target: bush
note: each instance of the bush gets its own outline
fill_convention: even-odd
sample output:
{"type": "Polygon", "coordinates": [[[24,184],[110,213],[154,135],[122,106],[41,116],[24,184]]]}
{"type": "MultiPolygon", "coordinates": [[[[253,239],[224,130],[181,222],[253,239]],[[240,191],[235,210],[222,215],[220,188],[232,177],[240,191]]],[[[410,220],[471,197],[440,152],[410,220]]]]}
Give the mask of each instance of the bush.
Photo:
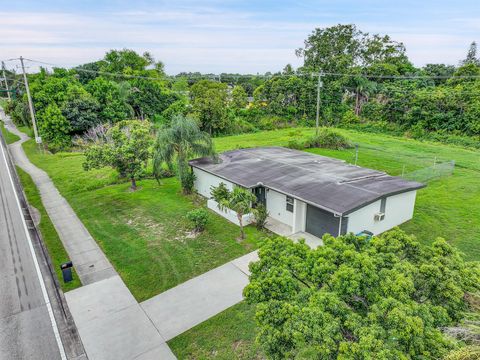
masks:
{"type": "Polygon", "coordinates": [[[67,119],[62,114],[59,108],[54,104],[52,104],[39,114],[39,126],[40,134],[47,145],[50,151],[54,152],[67,149],[71,144],[71,137],[69,134],[71,130],[71,126],[67,119]]]}
{"type": "Polygon", "coordinates": [[[201,208],[189,211],[186,215],[187,219],[193,223],[194,227],[194,231],[199,232],[203,231],[205,228],[208,222],[208,211],[202,208],[201,208]]]}
{"type": "Polygon", "coordinates": [[[314,135],[306,140],[304,143],[304,148],[323,148],[339,150],[351,148],[354,147],[350,140],[338,132],[328,128],[323,128],[319,130],[318,134],[314,135]]]}
{"type": "Polygon", "coordinates": [[[181,183],[183,190],[185,194],[189,194],[192,193],[194,186],[194,182],[196,178],[194,173],[192,171],[188,171],[181,179],[181,183]]]}
{"type": "Polygon", "coordinates": [[[221,182],[217,187],[213,186],[211,186],[211,195],[212,199],[218,203],[219,203],[223,200],[227,200],[230,196],[230,192],[225,183],[221,182]]]}
{"type": "Polygon", "coordinates": [[[357,116],[353,110],[349,110],[345,112],[342,117],[341,123],[348,126],[348,125],[355,124],[359,123],[360,121],[359,117],[357,116]]]}
{"type": "Polygon", "coordinates": [[[292,139],[288,141],[287,147],[288,147],[292,149],[301,150],[305,148],[305,143],[298,139],[292,139]]]}
{"type": "Polygon", "coordinates": [[[252,210],[254,216],[256,227],[260,230],[264,228],[267,221],[267,219],[269,215],[269,213],[265,205],[261,204],[260,203],[257,207],[252,210]]]}

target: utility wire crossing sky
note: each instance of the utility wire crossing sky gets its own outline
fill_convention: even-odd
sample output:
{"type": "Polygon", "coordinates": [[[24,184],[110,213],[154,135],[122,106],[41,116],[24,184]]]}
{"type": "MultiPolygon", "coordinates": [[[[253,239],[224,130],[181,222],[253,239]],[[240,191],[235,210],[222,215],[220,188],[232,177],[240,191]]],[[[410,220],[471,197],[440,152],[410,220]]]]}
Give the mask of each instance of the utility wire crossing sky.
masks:
{"type": "Polygon", "coordinates": [[[256,73],[281,70],[288,62],[298,67],[303,61],[295,56],[295,49],[303,46],[303,42],[314,28],[330,26],[340,23],[355,23],[361,31],[391,35],[392,39],[405,44],[409,58],[418,66],[433,63],[457,64],[466,54],[469,44],[475,40],[480,43],[480,2],[467,0],[452,1],[365,1],[269,1],[234,0],[218,1],[152,1],[148,0],[124,1],[89,0],[74,2],[56,0],[24,1],[1,1],[0,14],[0,58],[27,57],[70,67],[99,59],[110,49],[130,48],[139,52],[148,51],[164,63],[167,73],[174,74],[182,71],[256,73]]]}

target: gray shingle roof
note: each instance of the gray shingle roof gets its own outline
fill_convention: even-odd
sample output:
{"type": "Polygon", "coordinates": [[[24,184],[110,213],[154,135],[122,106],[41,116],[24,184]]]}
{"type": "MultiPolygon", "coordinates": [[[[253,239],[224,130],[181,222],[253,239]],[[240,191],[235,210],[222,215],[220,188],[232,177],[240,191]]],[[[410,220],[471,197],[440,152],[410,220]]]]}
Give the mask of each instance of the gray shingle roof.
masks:
{"type": "Polygon", "coordinates": [[[219,155],[220,161],[216,163],[209,158],[201,158],[190,161],[190,165],[247,188],[252,188],[262,184],[267,187],[297,198],[324,209],[341,215],[346,214],[386,196],[422,188],[423,184],[388,175],[383,172],[351,165],[340,160],[296,150],[279,147],[262,147],[228,151],[219,155]]]}

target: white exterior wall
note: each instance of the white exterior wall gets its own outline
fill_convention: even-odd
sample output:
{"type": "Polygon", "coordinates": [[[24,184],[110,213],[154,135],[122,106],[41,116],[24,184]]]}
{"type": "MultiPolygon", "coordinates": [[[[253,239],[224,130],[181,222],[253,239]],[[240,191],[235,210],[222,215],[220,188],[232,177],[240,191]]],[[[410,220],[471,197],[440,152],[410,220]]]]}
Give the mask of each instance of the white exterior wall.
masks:
{"type": "Polygon", "coordinates": [[[234,184],[228,181],[216,176],[197,168],[192,168],[195,175],[195,179],[194,186],[198,193],[206,197],[207,198],[211,198],[211,186],[218,186],[222,181],[226,185],[229,190],[233,189],[234,184]]]}
{"type": "MultiPolygon", "coordinates": [[[[210,198],[207,202],[207,207],[214,211],[231,222],[239,226],[240,225],[237,216],[237,214],[233,211],[229,209],[221,210],[218,207],[218,203],[215,201],[211,199],[210,198]]],[[[254,218],[253,214],[249,213],[250,214],[244,214],[242,217],[242,222],[244,226],[248,225],[253,222],[254,222],[254,218]]]]}
{"type": "Polygon", "coordinates": [[[416,195],[416,191],[411,191],[391,196],[386,198],[385,217],[383,221],[374,221],[374,214],[380,212],[381,200],[375,202],[357,210],[347,216],[348,218],[348,223],[347,232],[351,232],[355,234],[365,230],[369,231],[376,235],[386,231],[411,219],[413,215],[416,195]]]}
{"type": "Polygon", "coordinates": [[[292,230],[293,233],[301,232],[305,232],[306,220],[306,213],[307,205],[305,202],[295,199],[294,200],[294,212],[292,230]]]}
{"type": "Polygon", "coordinates": [[[271,217],[287,225],[292,226],[293,224],[293,213],[286,210],[286,195],[278,192],[271,189],[267,189],[266,194],[266,206],[269,213],[271,217]]]}

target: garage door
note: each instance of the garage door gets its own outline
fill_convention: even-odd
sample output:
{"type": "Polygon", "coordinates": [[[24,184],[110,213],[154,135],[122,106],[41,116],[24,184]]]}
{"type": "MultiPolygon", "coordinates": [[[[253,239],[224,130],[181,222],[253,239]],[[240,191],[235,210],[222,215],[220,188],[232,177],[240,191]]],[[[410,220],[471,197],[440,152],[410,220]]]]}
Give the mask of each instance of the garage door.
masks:
{"type": "Polygon", "coordinates": [[[306,225],[306,232],[314,235],[318,237],[322,237],[326,232],[334,236],[338,236],[339,224],[339,218],[334,216],[333,214],[323,210],[307,204],[306,225]]]}

